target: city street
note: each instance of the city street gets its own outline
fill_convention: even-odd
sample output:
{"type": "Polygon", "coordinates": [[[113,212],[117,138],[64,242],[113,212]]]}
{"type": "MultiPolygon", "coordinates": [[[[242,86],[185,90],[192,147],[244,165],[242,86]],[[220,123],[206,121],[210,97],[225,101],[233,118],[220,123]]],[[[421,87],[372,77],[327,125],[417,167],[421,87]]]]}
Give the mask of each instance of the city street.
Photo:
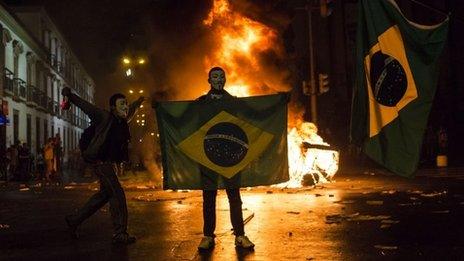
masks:
{"type": "Polygon", "coordinates": [[[464,169],[431,169],[420,171],[414,179],[406,179],[375,170],[348,174],[338,173],[333,183],[296,189],[264,188],[242,189],[242,196],[246,233],[256,246],[253,252],[235,249],[229,218],[227,199],[224,191],[219,192],[217,210],[216,246],[210,254],[199,254],[196,247],[202,236],[202,199],[200,191],[164,191],[141,184],[130,183],[130,179],[124,182],[129,210],[129,231],[139,239],[134,245],[114,247],[111,243],[112,228],[107,205],[80,227],[80,239],[72,240],[67,233],[64,216],[83,204],[97,187],[97,183],[70,183],[63,186],[21,187],[13,183],[0,189],[0,260],[209,260],[354,260],[401,259],[456,260],[464,255],[464,229],[462,225],[464,214],[464,169]]]}

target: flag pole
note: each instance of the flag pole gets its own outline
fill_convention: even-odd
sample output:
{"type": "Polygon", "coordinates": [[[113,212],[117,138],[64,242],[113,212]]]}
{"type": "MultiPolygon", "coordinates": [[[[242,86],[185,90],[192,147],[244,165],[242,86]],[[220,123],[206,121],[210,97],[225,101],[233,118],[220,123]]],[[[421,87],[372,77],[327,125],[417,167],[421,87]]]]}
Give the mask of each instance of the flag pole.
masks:
{"type": "Polygon", "coordinates": [[[443,15],[448,16],[448,14],[441,10],[426,4],[416,0],[409,0],[409,1],[419,5],[428,9],[436,12],[443,15]]]}
{"type": "Polygon", "coordinates": [[[309,47],[310,69],[310,104],[311,122],[315,124],[317,124],[317,91],[315,80],[314,56],[313,43],[312,17],[312,9],[310,5],[310,3],[309,2],[307,6],[308,16],[308,20],[309,42],[309,47]]]}

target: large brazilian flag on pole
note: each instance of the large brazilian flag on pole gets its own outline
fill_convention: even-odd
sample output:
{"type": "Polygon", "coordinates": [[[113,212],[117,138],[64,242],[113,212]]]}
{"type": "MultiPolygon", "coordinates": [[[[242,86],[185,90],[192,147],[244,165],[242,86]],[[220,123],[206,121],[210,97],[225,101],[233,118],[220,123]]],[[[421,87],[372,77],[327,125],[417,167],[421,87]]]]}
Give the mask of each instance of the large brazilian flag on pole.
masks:
{"type": "Polygon", "coordinates": [[[437,60],[442,52],[448,29],[448,18],[442,23],[432,26],[420,25],[407,20],[393,0],[359,0],[357,40],[357,69],[356,82],[353,94],[351,129],[351,138],[353,142],[362,145],[365,153],[371,158],[393,172],[402,176],[409,177],[413,175],[418,165],[422,139],[435,93],[438,76],[437,60]]]}
{"type": "Polygon", "coordinates": [[[287,93],[273,95],[200,101],[178,101],[160,102],[153,104],[156,112],[162,156],[164,189],[202,189],[212,184],[204,184],[206,175],[217,182],[213,188],[224,188],[224,181],[234,181],[236,187],[244,187],[275,184],[288,181],[287,134],[287,93]]]}

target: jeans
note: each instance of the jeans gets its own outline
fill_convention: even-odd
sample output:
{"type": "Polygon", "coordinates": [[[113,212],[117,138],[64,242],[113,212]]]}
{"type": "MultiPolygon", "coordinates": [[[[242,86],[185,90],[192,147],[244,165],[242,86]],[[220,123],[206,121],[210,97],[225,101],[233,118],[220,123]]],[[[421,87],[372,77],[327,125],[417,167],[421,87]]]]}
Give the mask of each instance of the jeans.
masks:
{"type": "Polygon", "coordinates": [[[79,225],[107,203],[109,202],[111,215],[115,234],[126,233],[127,229],[127,225],[128,215],[125,194],[118,180],[113,164],[109,163],[95,165],[95,172],[99,179],[100,185],[100,190],[90,198],[82,208],[78,210],[77,214],[71,216],[70,220],[75,226],[79,225]]]}
{"type": "MultiPolygon", "coordinates": [[[[203,190],[203,217],[204,223],[203,232],[205,236],[214,237],[214,233],[216,224],[216,202],[217,190],[203,190]]],[[[240,195],[240,191],[237,187],[237,189],[225,189],[229,200],[230,210],[230,217],[234,232],[235,235],[238,236],[244,235],[244,228],[242,210],[242,203],[240,195]]]]}

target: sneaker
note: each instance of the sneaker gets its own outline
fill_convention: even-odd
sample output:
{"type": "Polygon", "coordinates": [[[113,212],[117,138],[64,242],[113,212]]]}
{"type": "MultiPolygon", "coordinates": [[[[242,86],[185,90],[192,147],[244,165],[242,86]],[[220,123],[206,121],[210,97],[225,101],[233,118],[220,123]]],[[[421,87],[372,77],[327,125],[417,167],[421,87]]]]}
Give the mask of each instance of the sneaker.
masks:
{"type": "Polygon", "coordinates": [[[127,233],[120,233],[115,235],[114,234],[112,241],[113,244],[117,244],[128,245],[136,242],[136,237],[132,236],[131,236],[127,233]]]}
{"type": "Polygon", "coordinates": [[[250,249],[254,248],[255,245],[251,242],[247,236],[241,235],[243,236],[236,236],[235,241],[235,246],[238,247],[244,248],[246,249],[250,249]]]}
{"type": "Polygon", "coordinates": [[[213,237],[208,236],[204,236],[201,241],[199,245],[198,246],[198,250],[202,251],[207,250],[209,250],[213,248],[215,244],[214,239],[213,237]]]}
{"type": "Polygon", "coordinates": [[[72,215],[67,215],[65,218],[66,223],[68,227],[68,233],[69,233],[71,238],[73,239],[77,239],[79,238],[78,231],[77,233],[78,226],[73,224],[71,220],[72,219],[72,215]]]}

